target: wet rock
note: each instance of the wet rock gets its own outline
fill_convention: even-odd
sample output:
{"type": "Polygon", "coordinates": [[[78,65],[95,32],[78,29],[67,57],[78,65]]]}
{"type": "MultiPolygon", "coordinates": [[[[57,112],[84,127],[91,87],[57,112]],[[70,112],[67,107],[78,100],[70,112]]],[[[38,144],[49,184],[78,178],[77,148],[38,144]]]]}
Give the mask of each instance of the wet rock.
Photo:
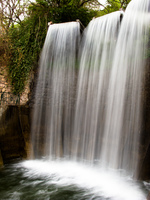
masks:
{"type": "Polygon", "coordinates": [[[148,200],[150,200],[150,194],[149,192],[147,199],[148,200]]]}
{"type": "Polygon", "coordinates": [[[145,83],[143,89],[142,98],[143,96],[143,116],[141,137],[140,152],[140,167],[139,178],[143,180],[150,180],[150,158],[149,160],[150,156],[150,57],[147,61],[147,64],[145,72],[145,83]]]}
{"type": "Polygon", "coordinates": [[[1,150],[0,152],[0,167],[3,166],[3,161],[1,153],[1,150]]]}
{"type": "Polygon", "coordinates": [[[30,114],[29,107],[25,106],[9,106],[6,110],[2,115],[0,122],[0,144],[1,156],[4,163],[6,163],[13,159],[18,158],[22,159],[25,158],[29,157],[30,141],[30,114]]]}

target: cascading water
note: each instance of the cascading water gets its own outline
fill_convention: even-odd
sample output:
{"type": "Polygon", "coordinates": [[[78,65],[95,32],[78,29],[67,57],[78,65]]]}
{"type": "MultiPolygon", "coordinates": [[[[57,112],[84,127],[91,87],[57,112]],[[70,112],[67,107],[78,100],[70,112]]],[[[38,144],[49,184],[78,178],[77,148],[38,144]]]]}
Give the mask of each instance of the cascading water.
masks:
{"type": "Polygon", "coordinates": [[[55,183],[59,185],[70,184],[74,184],[80,187],[84,187],[98,195],[99,199],[132,200],[144,200],[145,196],[138,187],[128,184],[129,179],[127,176],[122,179],[123,174],[120,169],[124,170],[128,174],[133,176],[137,174],[138,164],[138,148],[139,144],[142,109],[141,106],[141,92],[142,88],[145,57],[145,51],[147,43],[150,14],[149,15],[150,4],[149,0],[132,0],[127,9],[121,22],[123,12],[117,12],[92,20],[84,34],[82,41],[82,46],[78,52],[80,38],[79,23],[77,22],[50,25],[44,46],[41,58],[39,75],[36,93],[36,97],[32,128],[32,137],[34,153],[36,158],[43,156],[51,160],[56,159],[49,164],[38,161],[24,163],[24,166],[30,169],[32,173],[38,170],[40,174],[47,174],[53,178],[55,183]],[[71,161],[66,163],[62,161],[58,162],[56,158],[64,158],[71,161]],[[119,176],[113,173],[111,169],[119,171],[119,176]],[[108,184],[112,179],[111,186],[107,188],[108,184]],[[78,71],[78,61],[77,57],[80,58],[78,71]],[[76,56],[79,51],[80,56],[76,56]]]}
{"type": "Polygon", "coordinates": [[[147,42],[150,16],[149,10],[150,6],[150,2],[147,0],[143,1],[140,0],[136,1],[132,1],[129,5],[125,13],[122,23],[121,28],[118,39],[111,73],[108,92],[106,102],[107,107],[106,110],[106,116],[104,132],[104,138],[103,136],[104,143],[102,144],[101,159],[107,165],[113,168],[120,168],[124,169],[132,174],[136,175],[138,166],[138,149],[141,124],[141,119],[142,115],[141,108],[141,98],[142,88],[144,81],[143,77],[147,42]],[[113,142],[108,142],[111,140],[113,142]]]}
{"type": "Polygon", "coordinates": [[[104,168],[106,167],[125,170],[132,175],[137,173],[138,161],[138,150],[140,130],[141,120],[141,95],[142,85],[144,82],[143,78],[145,50],[147,45],[146,40],[148,36],[149,15],[149,1],[145,1],[141,2],[140,0],[136,2],[131,2],[126,11],[121,25],[121,29],[119,33],[119,37],[117,37],[118,24],[120,13],[114,13],[103,18],[94,20],[89,24],[87,32],[85,36],[85,42],[81,57],[79,79],[77,98],[73,143],[75,152],[75,158],[80,158],[94,162],[98,160],[104,168]]]}
{"type": "Polygon", "coordinates": [[[83,160],[87,160],[93,163],[95,159],[99,159],[101,150],[102,143],[104,132],[104,125],[106,118],[105,119],[106,100],[106,96],[112,67],[111,67],[119,31],[120,27],[120,21],[122,17],[123,13],[119,11],[93,20],[89,24],[83,39],[83,46],[81,58],[80,63],[80,69],[78,81],[77,94],[77,99],[75,115],[75,120],[73,133],[72,144],[72,154],[75,159],[79,158],[83,160]]]}
{"type": "Polygon", "coordinates": [[[80,33],[79,22],[70,22],[72,23],[54,24],[49,27],[41,58],[39,75],[36,93],[36,99],[34,111],[32,130],[33,144],[35,156],[41,156],[59,157],[63,155],[63,154],[67,155],[70,144],[69,143],[70,137],[72,130],[71,131],[73,120],[73,106],[75,102],[75,90],[76,68],[76,62],[77,50],[79,42],[79,37],[80,33]]]}

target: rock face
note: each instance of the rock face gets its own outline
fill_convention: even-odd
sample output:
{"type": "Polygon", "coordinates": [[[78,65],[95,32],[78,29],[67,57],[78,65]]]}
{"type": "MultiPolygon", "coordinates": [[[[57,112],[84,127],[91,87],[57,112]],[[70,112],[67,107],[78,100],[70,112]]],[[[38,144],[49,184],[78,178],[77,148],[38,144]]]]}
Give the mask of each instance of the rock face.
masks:
{"type": "Polygon", "coordinates": [[[0,167],[3,166],[3,159],[1,154],[1,150],[0,152],[0,167]]]}
{"type": "Polygon", "coordinates": [[[2,156],[1,162],[2,164],[2,159],[5,164],[6,163],[13,159],[20,158],[25,158],[29,157],[30,152],[29,151],[30,147],[29,138],[30,126],[30,122],[29,115],[30,117],[29,107],[27,106],[9,106],[3,114],[0,121],[0,144],[1,158],[2,156]]]}
{"type": "Polygon", "coordinates": [[[7,67],[5,66],[0,66],[0,166],[4,163],[16,158],[26,158],[30,156],[30,150],[28,149],[31,149],[30,144],[29,131],[30,133],[30,113],[29,108],[30,107],[26,106],[29,101],[30,93],[30,87],[31,83],[30,82],[32,78],[33,77],[29,77],[22,95],[14,95],[12,92],[11,84],[9,82],[7,71],[7,67]]]}
{"type": "Polygon", "coordinates": [[[12,92],[11,84],[9,82],[7,71],[7,70],[6,66],[0,66],[0,107],[1,107],[5,105],[23,105],[27,103],[29,99],[30,87],[30,80],[27,81],[26,84],[24,91],[22,94],[23,95],[14,95],[12,92]]]}
{"type": "Polygon", "coordinates": [[[140,159],[141,157],[140,165],[140,169],[139,178],[142,179],[146,180],[150,180],[150,57],[147,62],[147,65],[145,73],[145,83],[142,96],[143,96],[143,106],[144,110],[143,115],[142,132],[141,137],[141,143],[140,148],[141,154],[140,159]]]}

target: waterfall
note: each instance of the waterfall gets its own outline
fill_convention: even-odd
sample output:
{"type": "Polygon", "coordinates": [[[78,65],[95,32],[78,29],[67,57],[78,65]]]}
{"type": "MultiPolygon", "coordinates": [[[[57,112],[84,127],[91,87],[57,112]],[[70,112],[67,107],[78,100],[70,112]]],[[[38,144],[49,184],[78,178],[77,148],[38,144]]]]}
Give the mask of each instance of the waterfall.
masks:
{"type": "Polygon", "coordinates": [[[33,119],[32,130],[33,145],[35,157],[45,156],[54,157],[59,157],[63,155],[67,155],[70,148],[69,140],[72,130],[71,131],[73,120],[73,106],[75,103],[75,92],[76,76],[76,72],[77,62],[76,64],[77,51],[80,39],[80,33],[79,22],[69,22],[71,23],[54,24],[50,25],[45,42],[41,56],[39,74],[35,98],[35,103],[33,119]]]}
{"type": "Polygon", "coordinates": [[[60,158],[66,158],[70,160],[86,162],[93,164],[97,164],[105,168],[122,169],[126,171],[131,175],[136,175],[138,171],[138,163],[140,135],[141,131],[142,101],[141,93],[144,82],[144,76],[143,78],[147,41],[148,43],[148,29],[150,17],[149,11],[150,7],[149,0],[131,0],[125,13],[118,11],[99,18],[93,19],[85,30],[81,42],[80,35],[80,26],[79,22],[73,22],[50,25],[45,42],[40,60],[39,77],[38,76],[32,127],[32,137],[34,153],[36,158],[46,155],[49,159],[60,158]]]}
{"type": "Polygon", "coordinates": [[[146,52],[145,52],[149,36],[148,31],[150,16],[149,10],[150,6],[150,2],[147,0],[143,1],[140,0],[136,1],[132,1],[128,6],[124,15],[117,43],[116,49],[113,62],[108,91],[106,102],[107,106],[106,111],[106,116],[104,132],[104,136],[103,138],[104,142],[102,146],[101,156],[102,162],[114,168],[120,168],[124,169],[132,174],[136,175],[138,169],[139,143],[140,135],[141,131],[142,113],[141,100],[142,88],[144,85],[144,79],[143,75],[144,71],[145,59],[146,52]],[[110,139],[112,142],[110,143],[110,139]]]}
{"type": "Polygon", "coordinates": [[[87,160],[93,163],[95,159],[99,159],[100,155],[104,131],[104,123],[107,119],[105,118],[106,100],[106,96],[112,67],[111,67],[117,40],[118,34],[120,27],[120,23],[121,17],[123,13],[118,11],[102,17],[92,20],[85,31],[83,39],[83,45],[82,52],[80,60],[80,68],[78,81],[77,92],[77,99],[75,115],[75,119],[72,146],[73,156],[75,159],[79,158],[83,160],[87,160]]]}

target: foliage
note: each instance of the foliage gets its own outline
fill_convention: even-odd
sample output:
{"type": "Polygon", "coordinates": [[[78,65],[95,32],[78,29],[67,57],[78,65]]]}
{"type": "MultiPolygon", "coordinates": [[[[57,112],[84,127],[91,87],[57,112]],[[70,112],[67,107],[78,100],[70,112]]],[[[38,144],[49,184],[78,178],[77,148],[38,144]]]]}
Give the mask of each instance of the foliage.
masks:
{"type": "Polygon", "coordinates": [[[9,57],[10,59],[10,53],[8,45],[9,41],[9,40],[3,29],[0,30],[1,31],[0,34],[0,66],[6,66],[8,63],[9,57]]]}
{"type": "Polygon", "coordinates": [[[99,17],[100,16],[113,12],[120,10],[125,10],[127,6],[131,0],[107,0],[107,3],[103,10],[102,9],[99,13],[99,17]]]}
{"type": "Polygon", "coordinates": [[[44,36],[46,33],[46,28],[42,25],[43,20],[39,18],[40,19],[36,18],[32,20],[26,20],[19,26],[17,26],[17,25],[9,30],[9,35],[11,43],[11,58],[9,66],[9,73],[11,78],[11,82],[14,90],[13,93],[17,94],[22,92],[24,88],[24,84],[26,80],[27,79],[33,64],[37,60],[44,40],[44,36]]]}
{"type": "Polygon", "coordinates": [[[0,0],[0,23],[3,28],[6,32],[8,31],[9,27],[15,23],[21,23],[21,16],[25,14],[26,7],[28,6],[28,1],[26,0],[0,0]]]}
{"type": "Polygon", "coordinates": [[[44,14],[48,21],[52,21],[54,23],[59,23],[64,22],[75,21],[76,19],[80,19],[81,22],[86,26],[91,19],[91,18],[95,16],[96,12],[96,11],[90,9],[84,6],[87,2],[90,3],[88,2],[98,1],[96,0],[84,0],[86,1],[72,0],[36,0],[36,4],[32,3],[29,8],[29,11],[30,15],[37,15],[44,13],[44,14]]]}

